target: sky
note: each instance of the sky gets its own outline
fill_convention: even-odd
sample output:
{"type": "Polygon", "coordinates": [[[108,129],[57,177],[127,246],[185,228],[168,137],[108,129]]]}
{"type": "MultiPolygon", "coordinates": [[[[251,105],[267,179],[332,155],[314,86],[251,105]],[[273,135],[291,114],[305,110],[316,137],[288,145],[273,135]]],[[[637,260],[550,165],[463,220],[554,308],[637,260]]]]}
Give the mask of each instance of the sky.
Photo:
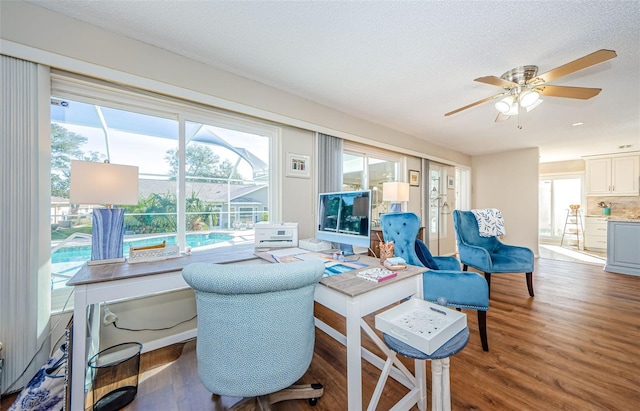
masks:
{"type": "MultiPolygon", "coordinates": [[[[68,130],[88,138],[87,142],[81,149],[86,153],[93,151],[100,153],[106,158],[107,149],[106,140],[109,144],[110,162],[114,164],[137,165],[141,176],[167,175],[170,165],[164,158],[168,150],[177,148],[178,120],[104,107],[97,111],[95,105],[53,98],[51,108],[52,122],[56,122],[68,130]],[[107,140],[101,124],[108,124],[108,140],[107,140]]],[[[206,125],[202,128],[208,128],[235,147],[245,148],[268,164],[269,160],[269,143],[268,138],[229,129],[206,125]]],[[[211,149],[220,157],[221,161],[228,160],[234,165],[239,156],[226,148],[210,145],[211,149]]],[[[245,179],[252,180],[252,170],[249,164],[243,160],[238,164],[238,171],[245,179]]],[[[201,123],[187,121],[187,133],[206,132],[198,129],[201,123]]]]}

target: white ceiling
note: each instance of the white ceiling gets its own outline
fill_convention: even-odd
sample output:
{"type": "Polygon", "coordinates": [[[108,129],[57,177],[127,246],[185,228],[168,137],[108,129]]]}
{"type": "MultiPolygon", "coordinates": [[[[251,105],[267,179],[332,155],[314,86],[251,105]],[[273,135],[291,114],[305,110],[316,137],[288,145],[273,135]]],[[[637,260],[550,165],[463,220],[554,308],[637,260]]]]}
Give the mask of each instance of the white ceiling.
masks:
{"type": "Polygon", "coordinates": [[[573,159],[585,155],[640,150],[640,3],[636,1],[333,1],[136,1],[32,0],[31,3],[294,94],[370,121],[470,155],[479,155],[538,146],[543,162],[573,159]],[[534,64],[542,73],[603,48],[615,50],[619,57],[555,80],[549,84],[603,88],[601,94],[589,100],[546,97],[540,107],[521,116],[522,129],[518,129],[516,117],[503,122],[494,122],[497,113],[491,101],[445,118],[444,113],[498,93],[500,88],[472,81],[479,76],[498,75],[518,66],[534,64]]]}

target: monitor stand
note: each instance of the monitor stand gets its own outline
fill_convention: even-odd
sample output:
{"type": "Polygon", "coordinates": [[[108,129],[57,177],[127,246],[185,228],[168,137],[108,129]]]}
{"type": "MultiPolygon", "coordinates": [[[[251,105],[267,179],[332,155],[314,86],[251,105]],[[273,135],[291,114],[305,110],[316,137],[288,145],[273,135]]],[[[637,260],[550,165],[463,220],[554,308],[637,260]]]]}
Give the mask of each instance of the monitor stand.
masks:
{"type": "Polygon", "coordinates": [[[342,253],[343,256],[347,256],[354,255],[353,245],[347,244],[339,243],[339,248],[342,253]]]}

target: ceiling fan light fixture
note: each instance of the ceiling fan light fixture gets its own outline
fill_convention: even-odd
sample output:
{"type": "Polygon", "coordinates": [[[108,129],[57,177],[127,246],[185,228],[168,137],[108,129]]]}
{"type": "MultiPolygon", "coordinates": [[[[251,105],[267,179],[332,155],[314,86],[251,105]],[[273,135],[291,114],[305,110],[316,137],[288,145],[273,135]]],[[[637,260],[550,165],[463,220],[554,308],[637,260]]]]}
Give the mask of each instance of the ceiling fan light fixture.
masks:
{"type": "Polygon", "coordinates": [[[500,113],[505,114],[506,114],[513,109],[512,108],[514,105],[515,100],[513,96],[508,96],[504,98],[495,103],[495,107],[500,113]]]}
{"type": "Polygon", "coordinates": [[[537,91],[533,90],[524,90],[519,96],[519,102],[521,107],[526,108],[527,108],[535,104],[539,99],[539,94],[537,91]]]}
{"type": "Polygon", "coordinates": [[[508,116],[513,116],[518,115],[519,111],[519,106],[518,104],[514,102],[514,104],[512,104],[509,110],[505,113],[502,113],[508,116]]]}
{"type": "Polygon", "coordinates": [[[527,107],[526,108],[527,112],[529,112],[531,111],[540,105],[544,100],[540,99],[538,99],[535,103],[527,107]]]}

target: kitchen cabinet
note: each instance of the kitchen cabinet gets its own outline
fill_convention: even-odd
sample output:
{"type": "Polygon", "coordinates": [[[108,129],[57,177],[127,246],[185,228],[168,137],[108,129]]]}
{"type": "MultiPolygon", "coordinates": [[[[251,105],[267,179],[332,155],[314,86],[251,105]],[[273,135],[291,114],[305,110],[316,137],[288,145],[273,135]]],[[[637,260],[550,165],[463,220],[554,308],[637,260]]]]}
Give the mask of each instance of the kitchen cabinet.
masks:
{"type": "Polygon", "coordinates": [[[613,195],[620,196],[636,196],[640,195],[640,155],[630,155],[626,156],[601,157],[586,159],[586,195],[591,196],[613,195]]]}
{"type": "Polygon", "coordinates": [[[584,240],[584,245],[585,249],[593,250],[594,249],[602,250],[607,249],[607,231],[608,227],[607,225],[608,219],[605,217],[587,216],[585,217],[584,240]]]}
{"type": "Polygon", "coordinates": [[[640,276],[640,253],[637,251],[640,250],[640,221],[608,221],[608,234],[607,261],[604,268],[604,271],[625,274],[636,275],[640,276]]]}

